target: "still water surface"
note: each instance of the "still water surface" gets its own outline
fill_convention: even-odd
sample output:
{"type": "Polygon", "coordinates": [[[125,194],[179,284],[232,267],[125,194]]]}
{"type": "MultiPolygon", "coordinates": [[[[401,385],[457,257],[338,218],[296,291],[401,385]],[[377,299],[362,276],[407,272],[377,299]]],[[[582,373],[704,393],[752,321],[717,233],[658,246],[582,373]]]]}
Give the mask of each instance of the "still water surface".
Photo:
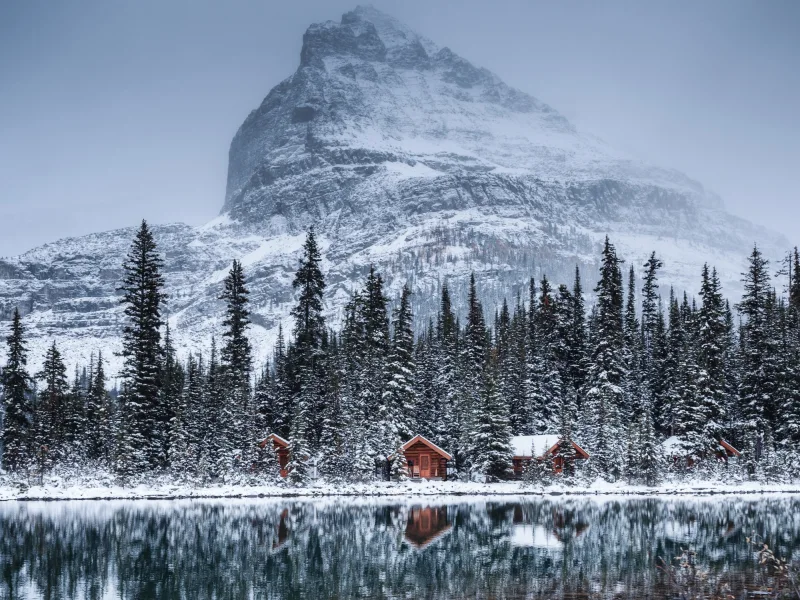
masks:
{"type": "Polygon", "coordinates": [[[780,556],[790,560],[800,543],[800,497],[638,499],[562,497],[537,498],[362,500],[343,498],[318,500],[134,501],[0,503],[0,598],[127,598],[305,599],[394,598],[632,598],[749,597],[755,591],[785,587],[791,584],[760,564],[746,538],[755,530],[780,556]],[[660,556],[668,563],[688,549],[696,553],[682,555],[697,566],[660,569],[660,556]]]}

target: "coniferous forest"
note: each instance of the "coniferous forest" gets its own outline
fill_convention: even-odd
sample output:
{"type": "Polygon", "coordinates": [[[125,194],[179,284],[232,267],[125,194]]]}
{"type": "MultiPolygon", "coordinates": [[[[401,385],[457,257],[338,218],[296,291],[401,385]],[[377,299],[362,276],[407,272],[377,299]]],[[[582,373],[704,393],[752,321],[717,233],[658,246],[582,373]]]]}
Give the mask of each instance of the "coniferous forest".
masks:
{"type": "MultiPolygon", "coordinates": [[[[324,317],[325,278],[314,230],[309,230],[293,283],[296,298],[290,331],[280,330],[269,364],[254,365],[247,333],[249,322],[247,274],[235,260],[219,292],[227,310],[209,354],[191,353],[179,360],[165,317],[163,263],[149,227],[143,221],[125,261],[119,291],[124,310],[121,384],[110,391],[102,352],[71,374],[55,340],[48,350],[40,373],[29,373],[25,330],[17,310],[7,337],[7,361],[0,374],[3,402],[2,467],[11,476],[84,472],[111,473],[125,484],[159,473],[190,482],[277,482],[279,460],[271,444],[258,445],[269,432],[289,441],[288,482],[303,486],[316,474],[329,480],[370,481],[388,474],[402,480],[408,472],[399,446],[418,433],[451,453],[454,477],[494,481],[512,478],[511,436],[556,433],[566,454],[575,439],[592,457],[575,473],[566,469],[560,480],[604,480],[651,485],[683,475],[785,482],[800,475],[800,254],[796,248],[782,265],[770,265],[756,246],[750,251],[741,298],[726,299],[712,264],[702,268],[698,298],[658,286],[661,262],[654,252],[644,265],[624,263],[610,239],[605,240],[597,281],[587,288],[576,267],[574,282],[562,283],[530,279],[525,295],[515,294],[490,315],[483,307],[472,277],[466,310],[458,315],[446,283],[442,286],[438,314],[422,323],[414,314],[414,294],[407,284],[398,298],[388,298],[381,274],[371,269],[360,290],[351,297],[336,329],[324,317]],[[735,465],[716,459],[721,438],[742,452],[735,465]],[[673,435],[681,439],[681,460],[668,455],[661,444],[673,435]]],[[[525,481],[555,477],[534,462],[525,481]]]]}

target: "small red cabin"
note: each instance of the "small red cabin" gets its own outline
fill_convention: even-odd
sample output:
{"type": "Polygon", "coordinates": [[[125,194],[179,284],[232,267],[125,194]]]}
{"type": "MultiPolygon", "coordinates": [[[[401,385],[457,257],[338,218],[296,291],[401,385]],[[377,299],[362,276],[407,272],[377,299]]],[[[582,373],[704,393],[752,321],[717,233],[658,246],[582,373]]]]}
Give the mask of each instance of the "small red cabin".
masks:
{"type": "Polygon", "coordinates": [[[287,466],[289,462],[289,442],[280,436],[274,433],[269,435],[259,443],[260,448],[265,448],[267,444],[271,442],[276,453],[279,463],[281,477],[287,477],[288,473],[287,466]]]}
{"type": "MultiPolygon", "coordinates": [[[[565,458],[559,455],[560,451],[559,445],[560,437],[554,434],[543,434],[545,435],[515,436],[511,438],[511,443],[514,454],[512,464],[515,478],[522,477],[526,467],[535,459],[540,461],[553,460],[553,473],[563,473],[565,458]]],[[[589,458],[589,454],[573,441],[572,445],[575,450],[574,460],[584,460],[589,458]]]]}
{"type": "MultiPolygon", "coordinates": [[[[401,446],[400,450],[405,456],[408,467],[409,476],[413,479],[426,479],[447,480],[447,462],[453,459],[451,455],[421,435],[417,435],[401,446]]],[[[392,455],[386,458],[391,461],[392,455]]]]}

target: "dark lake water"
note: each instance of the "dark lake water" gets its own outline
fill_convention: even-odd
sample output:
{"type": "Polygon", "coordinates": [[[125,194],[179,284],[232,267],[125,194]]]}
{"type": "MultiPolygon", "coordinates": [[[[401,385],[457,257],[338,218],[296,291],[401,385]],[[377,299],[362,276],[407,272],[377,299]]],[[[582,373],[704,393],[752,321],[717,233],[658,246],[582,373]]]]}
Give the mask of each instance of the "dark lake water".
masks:
{"type": "Polygon", "coordinates": [[[792,585],[787,578],[758,563],[756,552],[746,539],[754,530],[782,557],[800,556],[800,497],[753,497],[742,499],[726,496],[668,499],[558,496],[515,499],[505,497],[372,500],[345,498],[298,500],[12,502],[0,503],[0,598],[189,598],[338,599],[361,598],[718,598],[774,597],[792,585]],[[683,568],[673,557],[695,564],[683,568]]]}

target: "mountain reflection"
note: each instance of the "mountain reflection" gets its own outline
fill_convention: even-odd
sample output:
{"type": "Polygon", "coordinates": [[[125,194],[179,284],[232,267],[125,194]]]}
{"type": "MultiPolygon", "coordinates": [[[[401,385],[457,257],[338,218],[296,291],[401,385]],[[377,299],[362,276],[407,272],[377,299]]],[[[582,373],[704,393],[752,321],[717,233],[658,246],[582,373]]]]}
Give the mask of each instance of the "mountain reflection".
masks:
{"type": "Polygon", "coordinates": [[[0,508],[0,598],[290,598],[675,598],[684,594],[675,586],[700,584],[729,591],[738,599],[742,590],[769,585],[771,575],[759,566],[745,537],[756,530],[780,556],[789,560],[800,539],[800,500],[794,498],[743,500],[724,496],[699,500],[552,498],[519,502],[488,498],[484,501],[401,503],[335,498],[318,501],[291,500],[135,502],[5,503],[0,508]],[[695,583],[681,580],[656,567],[659,556],[670,562],[688,548],[695,550],[698,577],[695,583]]]}

